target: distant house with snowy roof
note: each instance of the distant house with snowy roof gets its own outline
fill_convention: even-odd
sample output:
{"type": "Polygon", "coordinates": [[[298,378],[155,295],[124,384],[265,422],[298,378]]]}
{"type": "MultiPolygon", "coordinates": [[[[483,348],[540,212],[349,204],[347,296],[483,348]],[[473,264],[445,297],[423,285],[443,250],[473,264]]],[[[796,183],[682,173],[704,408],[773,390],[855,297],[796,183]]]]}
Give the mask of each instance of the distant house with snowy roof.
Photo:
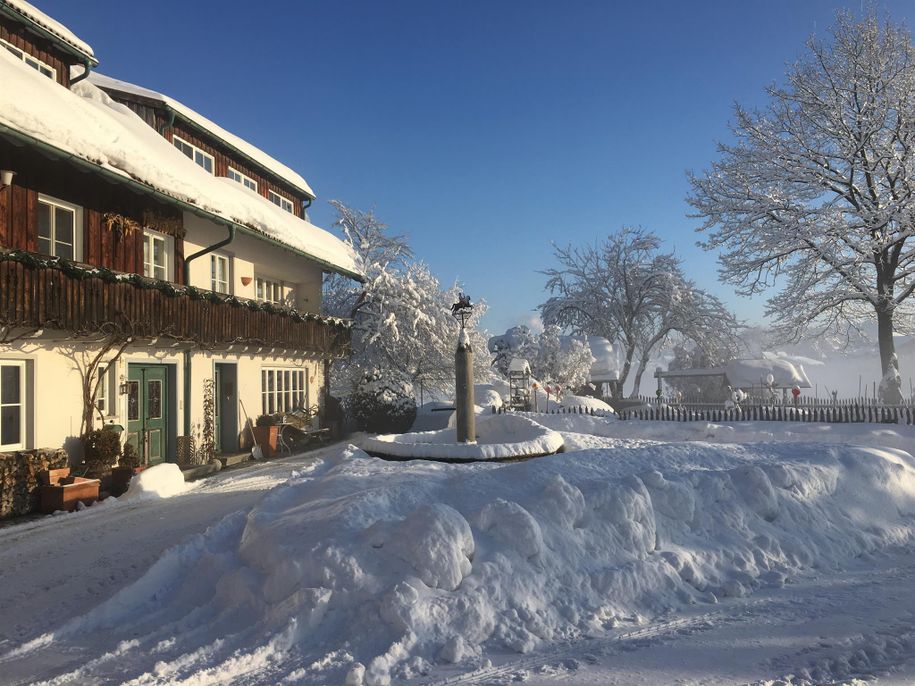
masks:
{"type": "Polygon", "coordinates": [[[349,351],[349,322],[320,316],[323,274],[331,272],[361,279],[352,250],[337,237],[309,223],[306,210],[316,195],[299,173],[166,95],[92,72],[99,62],[90,46],[25,0],[0,0],[0,124],[0,215],[0,452],[72,445],[87,423],[120,423],[146,463],[175,459],[179,436],[190,436],[204,421],[206,379],[215,383],[216,446],[222,453],[237,451],[242,427],[241,401],[252,415],[277,413],[318,404],[331,359],[349,351]],[[93,398],[87,413],[86,389],[93,398]]]}

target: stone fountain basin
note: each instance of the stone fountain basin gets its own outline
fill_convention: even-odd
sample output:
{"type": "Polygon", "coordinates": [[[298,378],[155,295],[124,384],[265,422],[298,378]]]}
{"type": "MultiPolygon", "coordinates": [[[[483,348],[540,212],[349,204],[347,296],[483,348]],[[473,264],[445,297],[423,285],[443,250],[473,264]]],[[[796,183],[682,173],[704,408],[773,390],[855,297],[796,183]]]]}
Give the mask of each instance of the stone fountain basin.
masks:
{"type": "Polygon", "coordinates": [[[550,455],[562,450],[564,441],[559,433],[541,425],[529,418],[510,414],[477,417],[476,426],[477,443],[457,443],[455,428],[424,432],[380,435],[367,439],[363,446],[364,450],[374,456],[398,460],[425,459],[450,462],[507,461],[550,455]]]}

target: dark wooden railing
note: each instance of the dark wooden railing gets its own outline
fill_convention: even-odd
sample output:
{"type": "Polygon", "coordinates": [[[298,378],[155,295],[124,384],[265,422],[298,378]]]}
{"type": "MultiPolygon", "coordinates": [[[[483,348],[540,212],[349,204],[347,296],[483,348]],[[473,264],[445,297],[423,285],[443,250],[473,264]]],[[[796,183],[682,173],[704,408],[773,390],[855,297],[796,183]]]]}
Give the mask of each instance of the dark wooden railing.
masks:
{"type": "Polygon", "coordinates": [[[212,348],[234,345],[251,345],[288,352],[298,351],[326,356],[342,356],[348,352],[350,337],[348,322],[297,311],[146,278],[133,274],[123,274],[20,252],[1,252],[0,257],[0,323],[8,330],[60,330],[79,336],[102,332],[123,332],[137,339],[158,338],[212,348]]]}

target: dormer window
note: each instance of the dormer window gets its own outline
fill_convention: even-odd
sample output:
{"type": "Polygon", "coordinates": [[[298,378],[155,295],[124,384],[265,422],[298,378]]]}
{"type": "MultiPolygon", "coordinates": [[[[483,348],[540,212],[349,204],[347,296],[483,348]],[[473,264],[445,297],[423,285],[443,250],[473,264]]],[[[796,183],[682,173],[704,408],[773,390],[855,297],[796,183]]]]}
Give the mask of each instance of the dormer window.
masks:
{"type": "Polygon", "coordinates": [[[173,140],[174,145],[187,157],[206,170],[209,174],[214,174],[215,162],[214,157],[200,148],[174,135],[173,140]]]}
{"type": "Polygon", "coordinates": [[[244,174],[229,166],[227,177],[236,181],[248,188],[256,192],[258,190],[258,186],[257,182],[244,174]]]}
{"type": "Polygon", "coordinates": [[[268,193],[269,200],[286,211],[294,214],[294,207],[293,202],[271,190],[268,193]]]}
{"type": "Polygon", "coordinates": [[[36,58],[4,40],[0,39],[0,44],[4,47],[12,54],[40,73],[56,81],[56,70],[52,67],[44,62],[36,58]]]}

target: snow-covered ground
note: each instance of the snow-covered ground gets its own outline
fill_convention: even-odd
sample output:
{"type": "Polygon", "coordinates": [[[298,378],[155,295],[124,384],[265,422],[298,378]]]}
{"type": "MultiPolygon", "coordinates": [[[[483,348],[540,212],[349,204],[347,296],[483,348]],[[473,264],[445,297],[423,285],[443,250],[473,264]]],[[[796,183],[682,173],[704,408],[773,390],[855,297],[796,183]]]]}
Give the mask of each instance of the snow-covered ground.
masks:
{"type": "Polygon", "coordinates": [[[915,436],[908,428],[766,424],[717,425],[619,421],[580,415],[530,415],[563,435],[568,453],[518,463],[455,465],[422,462],[392,463],[370,458],[355,446],[326,448],[321,459],[294,458],[217,476],[169,499],[129,501],[0,529],[0,616],[13,619],[0,623],[0,683],[263,684],[504,684],[509,682],[603,684],[915,684],[915,478],[915,459],[903,450],[915,436]]]}

